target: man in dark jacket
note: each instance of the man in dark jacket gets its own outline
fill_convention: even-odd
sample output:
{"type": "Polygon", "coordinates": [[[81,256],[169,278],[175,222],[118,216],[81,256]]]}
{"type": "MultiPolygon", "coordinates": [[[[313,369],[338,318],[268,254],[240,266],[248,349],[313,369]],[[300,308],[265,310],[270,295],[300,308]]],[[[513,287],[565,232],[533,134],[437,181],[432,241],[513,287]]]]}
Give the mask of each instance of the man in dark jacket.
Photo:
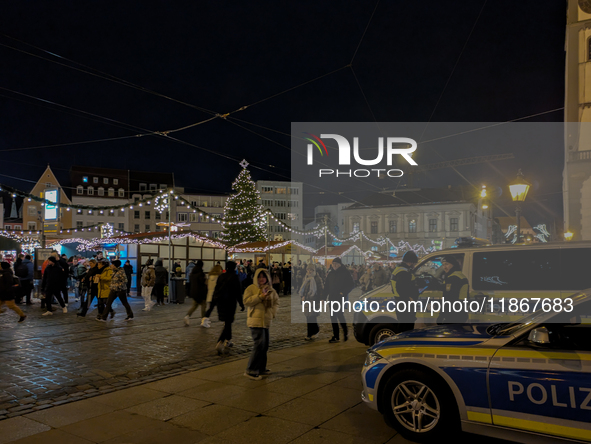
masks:
{"type": "Polygon", "coordinates": [[[155,280],[154,291],[156,295],[157,301],[157,305],[164,305],[164,288],[168,283],[168,274],[167,270],[163,266],[163,261],[160,259],[158,259],[155,264],[155,280]]]}
{"type": "MultiPolygon", "coordinates": [[[[348,294],[354,287],[354,283],[351,274],[342,264],[341,259],[337,257],[331,263],[332,271],[328,273],[326,278],[325,291],[328,296],[328,300],[341,302],[348,301],[348,294]]],[[[348,338],[348,331],[343,309],[331,315],[331,319],[333,331],[333,336],[328,342],[335,343],[340,341],[339,334],[339,321],[343,330],[344,338],[346,342],[348,338]]]]}
{"type": "Polygon", "coordinates": [[[47,310],[42,316],[51,315],[53,310],[51,306],[53,297],[55,296],[59,304],[62,308],[63,313],[67,313],[67,309],[64,301],[60,293],[63,285],[63,277],[64,273],[62,268],[55,257],[51,256],[48,259],[49,262],[43,274],[42,285],[41,284],[42,289],[45,294],[45,302],[47,310]]]}
{"type": "Polygon", "coordinates": [[[33,285],[34,267],[30,255],[26,255],[18,267],[15,264],[15,274],[19,277],[22,293],[26,301],[26,305],[33,305],[31,298],[31,294],[34,287],[33,285]]]}
{"type": "MultiPolygon", "coordinates": [[[[403,256],[402,261],[394,270],[391,276],[392,291],[397,302],[402,301],[406,302],[407,306],[409,302],[418,300],[419,291],[415,283],[415,277],[412,271],[418,261],[417,255],[412,251],[407,251],[403,256]]],[[[399,332],[407,331],[413,329],[416,318],[416,314],[408,310],[405,312],[397,312],[396,316],[399,323],[399,332]]]]}
{"type": "Polygon", "coordinates": [[[19,315],[19,323],[24,321],[26,319],[26,315],[22,311],[14,302],[15,298],[15,278],[8,262],[0,262],[0,312],[4,312],[3,304],[5,305],[19,315]]]}
{"type": "Polygon", "coordinates": [[[206,314],[207,319],[211,314],[213,307],[217,306],[219,320],[225,323],[224,328],[218,340],[216,348],[220,355],[226,348],[233,346],[232,340],[232,323],[233,323],[237,305],[240,305],[242,312],[245,308],[242,299],[242,291],[239,279],[235,272],[236,264],[233,260],[226,263],[226,272],[218,278],[212,298],[212,303],[206,314]]]}
{"type": "Polygon", "coordinates": [[[82,287],[86,289],[87,295],[86,300],[81,305],[82,311],[76,315],[84,318],[88,311],[91,306],[93,299],[98,296],[98,285],[95,281],[94,277],[100,272],[97,265],[97,260],[93,258],[88,261],[89,267],[90,267],[80,282],[82,287]]]}
{"type": "Polygon", "coordinates": [[[188,311],[184,319],[185,325],[189,327],[189,321],[190,317],[197,308],[197,307],[201,307],[201,317],[204,318],[206,309],[206,301],[208,290],[206,279],[203,269],[204,262],[198,259],[196,263],[191,262],[192,267],[187,266],[187,270],[191,269],[191,271],[188,277],[190,281],[187,287],[189,290],[189,295],[193,300],[193,306],[188,311]]]}

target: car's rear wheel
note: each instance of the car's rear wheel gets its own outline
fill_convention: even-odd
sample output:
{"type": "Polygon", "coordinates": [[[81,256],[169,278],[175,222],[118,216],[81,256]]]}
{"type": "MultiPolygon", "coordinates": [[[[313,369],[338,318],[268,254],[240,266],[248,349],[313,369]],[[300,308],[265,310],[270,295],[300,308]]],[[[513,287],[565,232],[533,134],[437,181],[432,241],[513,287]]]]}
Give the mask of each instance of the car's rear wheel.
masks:
{"type": "Polygon", "coordinates": [[[369,345],[371,346],[376,344],[396,334],[395,326],[390,324],[376,324],[371,330],[369,336],[369,345]]]}
{"type": "Polygon", "coordinates": [[[421,370],[405,369],[391,376],[386,385],[383,401],[383,412],[388,424],[394,427],[401,435],[410,440],[422,442],[428,442],[435,439],[441,439],[441,433],[451,431],[458,428],[459,424],[456,405],[450,390],[442,381],[426,372],[421,370]]]}

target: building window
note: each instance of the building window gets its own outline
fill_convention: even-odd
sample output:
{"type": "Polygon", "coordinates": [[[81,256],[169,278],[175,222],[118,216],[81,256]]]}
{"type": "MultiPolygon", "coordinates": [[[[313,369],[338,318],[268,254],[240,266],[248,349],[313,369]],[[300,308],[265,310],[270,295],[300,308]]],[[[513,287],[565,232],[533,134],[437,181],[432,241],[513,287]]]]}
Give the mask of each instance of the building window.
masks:
{"type": "Polygon", "coordinates": [[[360,230],[360,224],[359,222],[355,222],[354,224],[353,222],[353,232],[359,232],[360,230]]]}
{"type": "Polygon", "coordinates": [[[412,219],[414,220],[409,221],[409,233],[416,233],[416,220],[412,219]]]}
{"type": "Polygon", "coordinates": [[[299,190],[300,189],[296,188],[291,187],[293,188],[288,188],[289,193],[294,195],[298,195],[299,194],[299,190]]]}
{"type": "Polygon", "coordinates": [[[151,191],[157,191],[158,187],[157,184],[150,184],[149,189],[151,191]]]}
{"type": "MultiPolygon", "coordinates": [[[[28,230],[36,230],[36,222],[32,221],[34,222],[28,222],[28,230]]],[[[7,228],[10,228],[10,226],[7,226],[7,228]]]]}
{"type": "Polygon", "coordinates": [[[161,220],[161,213],[157,211],[155,213],[155,220],[161,220]]]}
{"type": "Polygon", "coordinates": [[[77,221],[76,222],[76,227],[77,229],[81,229],[83,226],[83,221],[79,220],[77,221]]]}
{"type": "Polygon", "coordinates": [[[98,184],[99,182],[99,181],[98,177],[93,177],[93,183],[98,184]]]}
{"type": "Polygon", "coordinates": [[[393,220],[390,220],[389,223],[389,232],[392,233],[396,233],[397,231],[397,221],[393,220]]]}
{"type": "Polygon", "coordinates": [[[275,213],[276,218],[280,220],[285,220],[286,218],[286,214],[284,213],[275,213]]]}
{"type": "Polygon", "coordinates": [[[92,213],[93,215],[92,210],[88,210],[87,214],[90,215],[92,215],[92,213]]]}
{"type": "Polygon", "coordinates": [[[124,223],[118,223],[118,230],[122,231],[126,230],[125,229],[124,223]]]}
{"type": "Polygon", "coordinates": [[[48,188],[52,187],[52,184],[50,182],[46,182],[48,183],[45,183],[46,188],[48,188]]]}
{"type": "Polygon", "coordinates": [[[105,184],[109,184],[109,179],[107,178],[103,178],[103,183],[105,184]]]}
{"type": "Polygon", "coordinates": [[[285,207],[286,205],[286,201],[284,200],[275,200],[275,206],[280,207],[285,207]]]}
{"type": "Polygon", "coordinates": [[[289,220],[294,221],[298,220],[298,214],[296,213],[287,213],[287,216],[289,220]]]}
{"type": "Polygon", "coordinates": [[[269,199],[267,199],[262,201],[263,206],[268,207],[272,207],[274,201],[269,199]]]}
{"type": "Polygon", "coordinates": [[[187,222],[187,213],[179,213],[178,216],[178,222],[187,222]]]}
{"type": "Polygon", "coordinates": [[[164,190],[165,189],[167,188],[167,185],[165,184],[160,184],[160,189],[164,190]]]}
{"type": "Polygon", "coordinates": [[[134,211],[134,219],[139,219],[140,217],[140,211],[134,211]]]}
{"type": "Polygon", "coordinates": [[[429,219],[429,232],[437,232],[437,219],[429,219]]]}
{"type": "Polygon", "coordinates": [[[113,197],[115,196],[115,192],[114,188],[109,188],[108,191],[108,195],[109,197],[113,197]]]}
{"type": "Polygon", "coordinates": [[[100,196],[104,196],[104,189],[103,187],[99,187],[98,189],[98,193],[96,193],[100,196]]]}
{"type": "Polygon", "coordinates": [[[108,212],[108,216],[113,217],[115,216],[115,214],[114,210],[109,210],[108,212]]]}
{"type": "Polygon", "coordinates": [[[450,231],[455,232],[459,231],[459,218],[451,218],[450,221],[450,231]]]}
{"type": "Polygon", "coordinates": [[[157,232],[161,231],[161,227],[157,225],[155,228],[156,233],[157,232]]]}
{"type": "Polygon", "coordinates": [[[371,221],[370,229],[371,234],[377,234],[378,232],[378,222],[376,221],[371,221]]]}
{"type": "Polygon", "coordinates": [[[37,207],[33,205],[29,205],[28,208],[28,215],[31,216],[37,216],[37,207]]]}
{"type": "Polygon", "coordinates": [[[87,189],[87,194],[90,195],[94,195],[94,187],[90,186],[87,189]]]}
{"type": "Polygon", "coordinates": [[[118,191],[118,197],[124,198],[125,196],[125,190],[123,188],[119,188],[118,191]]]}
{"type": "Polygon", "coordinates": [[[196,213],[190,213],[189,216],[189,221],[193,223],[199,222],[198,214],[196,213]]]}
{"type": "Polygon", "coordinates": [[[139,186],[139,191],[142,192],[148,191],[147,190],[147,184],[143,183],[140,183],[139,186]]]}
{"type": "Polygon", "coordinates": [[[151,228],[149,224],[146,224],[145,226],[145,230],[148,231],[150,231],[151,228]]]}
{"type": "Polygon", "coordinates": [[[118,185],[118,179],[113,179],[113,185],[118,185]]]}
{"type": "Polygon", "coordinates": [[[275,187],[275,193],[278,194],[286,194],[286,188],[284,187],[275,187]]]}
{"type": "Polygon", "coordinates": [[[135,224],[134,227],[134,231],[135,233],[139,233],[140,231],[140,226],[139,224],[135,224]]]}
{"type": "Polygon", "coordinates": [[[151,212],[149,211],[145,211],[145,219],[147,220],[151,219],[151,212]]]}
{"type": "Polygon", "coordinates": [[[287,201],[288,207],[297,208],[298,206],[298,201],[290,200],[292,201],[287,201]]]}
{"type": "Polygon", "coordinates": [[[83,214],[83,210],[79,209],[77,209],[77,214],[83,214]]]}
{"type": "Polygon", "coordinates": [[[263,186],[262,189],[262,193],[273,193],[273,187],[263,186]]]}
{"type": "Polygon", "coordinates": [[[77,189],[77,193],[78,195],[82,195],[84,193],[84,189],[83,186],[78,186],[77,189]]]}

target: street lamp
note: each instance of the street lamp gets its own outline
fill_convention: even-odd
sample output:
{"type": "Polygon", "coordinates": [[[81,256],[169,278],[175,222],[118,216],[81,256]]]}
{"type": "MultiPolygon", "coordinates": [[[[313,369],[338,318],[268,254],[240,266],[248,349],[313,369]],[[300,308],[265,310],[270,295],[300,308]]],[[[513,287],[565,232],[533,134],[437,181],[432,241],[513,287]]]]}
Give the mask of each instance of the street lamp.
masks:
{"type": "Polygon", "coordinates": [[[520,242],[520,229],[521,207],[521,203],[525,201],[528,192],[531,184],[526,181],[522,173],[521,169],[519,169],[516,179],[509,185],[510,192],[513,200],[516,204],[516,213],[517,225],[516,234],[517,238],[516,243],[520,242]]]}

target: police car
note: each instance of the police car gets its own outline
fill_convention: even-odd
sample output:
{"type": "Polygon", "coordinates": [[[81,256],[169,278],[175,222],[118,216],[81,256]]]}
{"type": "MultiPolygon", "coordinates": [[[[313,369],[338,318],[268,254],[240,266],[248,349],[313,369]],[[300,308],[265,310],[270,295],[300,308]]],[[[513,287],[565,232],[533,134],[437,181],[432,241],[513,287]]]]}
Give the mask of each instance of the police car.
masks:
{"type": "Polygon", "coordinates": [[[362,373],[363,388],[362,399],[367,405],[383,414],[386,421],[408,439],[425,442],[435,439],[441,441],[444,433],[462,431],[522,442],[591,442],[591,289],[572,295],[574,311],[558,313],[539,311],[510,324],[462,324],[438,326],[401,333],[375,345],[368,350],[362,373]]]}

